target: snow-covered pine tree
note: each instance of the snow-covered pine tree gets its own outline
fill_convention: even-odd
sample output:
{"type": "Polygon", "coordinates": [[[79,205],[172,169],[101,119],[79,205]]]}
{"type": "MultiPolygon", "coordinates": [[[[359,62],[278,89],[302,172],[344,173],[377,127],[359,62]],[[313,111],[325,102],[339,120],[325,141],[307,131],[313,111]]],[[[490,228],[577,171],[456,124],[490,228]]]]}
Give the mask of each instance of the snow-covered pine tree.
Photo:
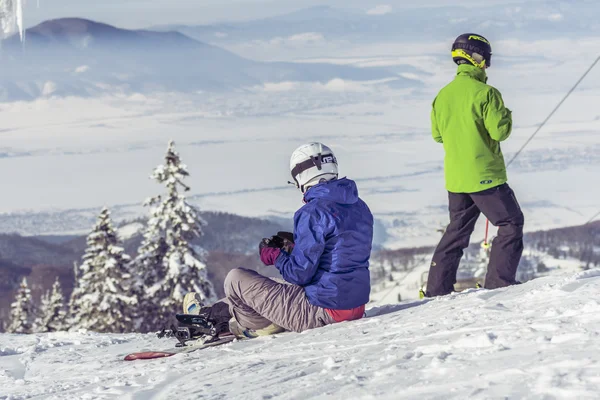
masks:
{"type": "Polygon", "coordinates": [[[60,283],[57,276],[51,290],[47,291],[41,298],[40,306],[38,316],[35,323],[35,332],[52,332],[66,330],[66,315],[64,307],[64,299],[60,283]]]}
{"type": "Polygon", "coordinates": [[[83,258],[83,262],[76,272],[76,283],[69,304],[71,317],[70,321],[71,329],[87,329],[99,332],[125,332],[134,330],[134,321],[137,308],[137,300],[131,291],[131,275],[128,269],[130,262],[130,258],[118,244],[117,234],[112,225],[109,209],[104,208],[101,212],[97,222],[87,239],[87,248],[83,258]]]}
{"type": "Polygon", "coordinates": [[[16,294],[15,300],[11,305],[11,321],[7,329],[7,332],[25,334],[33,333],[33,328],[35,316],[35,311],[30,290],[27,283],[26,277],[24,277],[16,294]]]}
{"type": "Polygon", "coordinates": [[[50,300],[50,292],[49,290],[41,295],[40,300],[39,306],[37,309],[36,317],[34,322],[32,331],[35,333],[43,333],[47,332],[46,328],[43,322],[45,318],[45,315],[49,306],[50,300]]]}
{"type": "Polygon", "coordinates": [[[185,196],[179,192],[180,188],[185,192],[191,189],[182,182],[189,174],[174,147],[174,142],[170,140],[165,158],[165,165],[159,165],[150,177],[167,188],[164,198],[160,195],[147,200],[144,205],[151,207],[151,216],[145,230],[143,242],[139,249],[135,264],[141,278],[138,286],[142,300],[140,306],[140,314],[143,318],[141,329],[150,331],[162,328],[180,310],[183,298],[187,292],[198,292],[206,305],[216,300],[213,285],[208,279],[203,250],[191,244],[192,240],[202,235],[202,222],[196,209],[187,202],[185,196]]]}

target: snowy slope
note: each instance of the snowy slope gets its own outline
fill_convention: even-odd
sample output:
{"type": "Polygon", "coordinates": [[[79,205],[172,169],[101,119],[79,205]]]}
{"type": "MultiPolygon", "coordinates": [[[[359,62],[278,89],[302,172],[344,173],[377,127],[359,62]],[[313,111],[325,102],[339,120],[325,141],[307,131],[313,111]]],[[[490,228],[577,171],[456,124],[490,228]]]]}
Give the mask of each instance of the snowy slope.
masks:
{"type": "Polygon", "coordinates": [[[128,363],[120,360],[126,353],[154,347],[163,347],[168,343],[148,335],[104,335],[76,333],[60,333],[26,336],[0,335],[0,399],[42,398],[47,399],[79,398],[90,399],[221,399],[225,398],[256,399],[315,399],[336,398],[359,399],[421,399],[474,398],[581,399],[596,398],[600,387],[600,352],[596,344],[600,326],[600,269],[575,274],[537,279],[521,286],[491,291],[481,290],[458,294],[427,302],[412,302],[368,311],[371,317],[357,322],[340,324],[300,334],[286,334],[227,345],[222,347],[160,360],[128,363]]]}

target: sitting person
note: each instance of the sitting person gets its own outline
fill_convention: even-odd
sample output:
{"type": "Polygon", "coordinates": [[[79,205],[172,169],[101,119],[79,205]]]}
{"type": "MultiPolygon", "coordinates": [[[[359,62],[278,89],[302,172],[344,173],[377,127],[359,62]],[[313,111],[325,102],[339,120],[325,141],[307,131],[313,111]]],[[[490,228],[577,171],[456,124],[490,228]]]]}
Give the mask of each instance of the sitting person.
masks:
{"type": "Polygon", "coordinates": [[[226,298],[210,307],[200,308],[197,296],[189,292],[184,301],[184,312],[206,315],[207,319],[221,323],[232,316],[228,330],[237,336],[253,337],[276,333],[285,330],[299,332],[339,322],[362,318],[370,295],[369,260],[372,246],[373,228],[373,217],[367,205],[359,198],[355,182],[346,178],[338,179],[338,165],[334,154],[328,147],[320,143],[312,143],[300,147],[292,154],[290,166],[293,182],[302,193],[305,205],[296,212],[294,219],[294,234],[282,232],[260,242],[259,247],[260,258],[265,265],[275,265],[286,282],[282,283],[263,276],[252,270],[241,268],[231,270],[225,281],[226,298]]]}

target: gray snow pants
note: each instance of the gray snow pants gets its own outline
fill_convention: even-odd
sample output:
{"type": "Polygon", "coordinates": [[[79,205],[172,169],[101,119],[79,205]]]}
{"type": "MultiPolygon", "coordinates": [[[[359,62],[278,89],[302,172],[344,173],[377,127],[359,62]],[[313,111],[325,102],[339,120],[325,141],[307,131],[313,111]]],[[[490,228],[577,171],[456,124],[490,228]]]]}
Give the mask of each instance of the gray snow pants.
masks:
{"type": "Polygon", "coordinates": [[[335,322],[325,309],[310,304],[302,287],[286,283],[280,283],[269,278],[263,276],[252,270],[238,268],[229,272],[225,280],[224,286],[227,301],[230,306],[230,311],[240,325],[248,329],[262,329],[273,323],[290,331],[299,332],[328,325],[335,322]]]}
{"type": "Polygon", "coordinates": [[[484,214],[494,226],[499,227],[498,234],[493,242],[484,288],[493,289],[507,286],[517,283],[515,279],[517,270],[523,249],[523,235],[524,217],[513,191],[506,183],[497,187],[476,193],[449,193],[450,223],[435,251],[428,276],[426,296],[431,297],[449,294],[453,291],[458,268],[464,249],[468,247],[472,233],[480,213],[484,214]]]}

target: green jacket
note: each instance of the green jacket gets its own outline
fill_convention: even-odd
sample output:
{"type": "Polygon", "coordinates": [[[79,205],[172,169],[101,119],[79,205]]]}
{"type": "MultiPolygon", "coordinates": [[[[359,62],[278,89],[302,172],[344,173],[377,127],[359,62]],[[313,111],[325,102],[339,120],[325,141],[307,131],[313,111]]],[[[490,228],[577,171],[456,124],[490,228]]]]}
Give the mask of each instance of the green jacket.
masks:
{"type": "Polygon", "coordinates": [[[445,151],[445,168],[446,190],[455,193],[474,193],[498,186],[507,181],[506,166],[499,142],[508,138],[512,129],[512,113],[504,105],[500,92],[493,87],[486,84],[487,80],[485,70],[471,65],[463,64],[458,67],[457,75],[453,81],[441,90],[434,101],[431,116],[433,137],[436,142],[443,143],[445,151]]]}

